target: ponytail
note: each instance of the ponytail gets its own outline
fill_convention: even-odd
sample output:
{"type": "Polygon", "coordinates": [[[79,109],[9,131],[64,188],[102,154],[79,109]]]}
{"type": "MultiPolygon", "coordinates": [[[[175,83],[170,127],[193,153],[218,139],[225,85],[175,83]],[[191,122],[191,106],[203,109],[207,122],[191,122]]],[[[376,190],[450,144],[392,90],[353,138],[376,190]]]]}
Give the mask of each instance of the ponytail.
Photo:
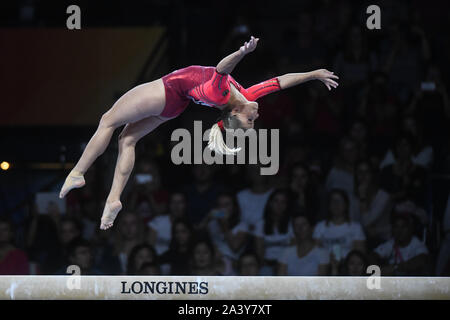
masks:
{"type": "Polygon", "coordinates": [[[233,155],[240,151],[242,149],[240,148],[229,148],[225,143],[222,131],[223,127],[223,121],[219,121],[219,122],[214,124],[210,130],[209,138],[208,147],[210,150],[214,150],[216,153],[228,155],[233,155]]]}
{"type": "Polygon", "coordinates": [[[242,149],[240,148],[229,148],[224,141],[224,137],[225,129],[230,129],[234,130],[242,127],[242,125],[238,118],[234,114],[233,116],[231,112],[234,107],[242,103],[239,99],[236,93],[237,89],[232,85],[230,85],[230,97],[227,105],[223,108],[218,122],[214,124],[210,130],[208,146],[209,150],[214,150],[216,153],[228,155],[234,155],[242,149]]]}

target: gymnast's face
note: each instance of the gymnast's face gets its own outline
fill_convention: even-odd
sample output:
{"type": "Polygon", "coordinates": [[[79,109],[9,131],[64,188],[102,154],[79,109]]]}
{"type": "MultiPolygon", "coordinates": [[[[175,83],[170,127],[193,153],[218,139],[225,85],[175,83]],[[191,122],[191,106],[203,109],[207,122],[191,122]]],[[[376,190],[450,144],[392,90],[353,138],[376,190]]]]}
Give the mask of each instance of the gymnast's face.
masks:
{"type": "Polygon", "coordinates": [[[242,124],[242,128],[247,129],[254,128],[254,124],[255,120],[259,117],[258,110],[258,102],[248,101],[236,107],[232,110],[232,114],[236,116],[241,123],[242,124]]]}

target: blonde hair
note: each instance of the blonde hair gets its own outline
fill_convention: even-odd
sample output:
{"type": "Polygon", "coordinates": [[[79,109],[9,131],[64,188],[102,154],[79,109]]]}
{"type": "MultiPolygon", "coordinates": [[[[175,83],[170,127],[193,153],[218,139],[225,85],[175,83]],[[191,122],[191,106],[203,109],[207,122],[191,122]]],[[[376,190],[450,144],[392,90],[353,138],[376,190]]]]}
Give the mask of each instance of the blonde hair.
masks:
{"type": "MultiPolygon", "coordinates": [[[[243,103],[239,96],[239,92],[234,86],[230,84],[230,97],[222,112],[222,114],[220,118],[223,124],[223,129],[234,129],[240,128],[243,126],[240,122],[235,116],[231,114],[233,108],[243,103]]],[[[220,154],[231,155],[235,154],[241,150],[241,148],[229,148],[226,144],[224,140],[224,135],[221,128],[219,126],[216,122],[210,129],[209,137],[208,148],[220,154]]]]}
{"type": "Polygon", "coordinates": [[[241,150],[241,148],[231,148],[227,146],[224,140],[223,134],[221,129],[217,123],[215,123],[210,130],[208,146],[209,149],[214,151],[220,154],[230,155],[234,155],[235,154],[241,150]]]}

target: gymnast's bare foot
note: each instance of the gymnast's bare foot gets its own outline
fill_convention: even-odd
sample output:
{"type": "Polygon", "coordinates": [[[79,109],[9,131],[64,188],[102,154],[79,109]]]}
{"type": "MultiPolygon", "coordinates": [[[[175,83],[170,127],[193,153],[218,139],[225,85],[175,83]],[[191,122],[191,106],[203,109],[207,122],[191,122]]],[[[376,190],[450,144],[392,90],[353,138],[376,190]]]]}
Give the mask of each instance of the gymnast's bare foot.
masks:
{"type": "Polygon", "coordinates": [[[75,188],[80,188],[84,186],[85,184],[85,180],[83,174],[74,170],[72,170],[67,177],[61,189],[59,197],[64,198],[67,193],[71,190],[75,188]]]}
{"type": "Polygon", "coordinates": [[[118,212],[122,209],[122,205],[120,201],[116,200],[117,201],[107,202],[104,209],[103,214],[101,218],[101,222],[100,229],[102,230],[106,230],[111,227],[112,227],[114,221],[117,216],[118,212]]]}

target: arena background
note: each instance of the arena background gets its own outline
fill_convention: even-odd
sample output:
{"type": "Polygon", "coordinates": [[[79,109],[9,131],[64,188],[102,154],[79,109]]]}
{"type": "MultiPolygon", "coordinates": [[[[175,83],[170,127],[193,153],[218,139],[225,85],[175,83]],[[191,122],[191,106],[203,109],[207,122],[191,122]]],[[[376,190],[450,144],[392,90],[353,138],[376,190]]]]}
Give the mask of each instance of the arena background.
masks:
{"type": "MultiPolygon", "coordinates": [[[[23,0],[0,6],[1,79],[2,89],[0,128],[0,161],[8,161],[10,168],[0,172],[1,247],[6,252],[14,246],[16,259],[0,262],[2,274],[64,274],[67,264],[84,264],[83,274],[177,274],[174,267],[184,260],[187,268],[177,271],[182,274],[248,274],[242,268],[242,255],[254,256],[259,274],[277,275],[278,262],[263,257],[254,225],[248,226],[245,248],[235,259],[222,259],[216,243],[214,258],[206,267],[196,266],[193,238],[187,252],[154,252],[149,248],[141,267],[131,272],[129,260],[136,245],[147,244],[156,247],[149,226],[156,217],[178,210],[194,225],[196,238],[215,238],[208,228],[200,228],[200,222],[216,205],[217,197],[225,191],[238,195],[242,221],[242,205],[266,195],[280,187],[291,191],[283,193],[292,204],[285,213],[290,219],[301,212],[309,217],[313,227],[328,216],[327,196],[334,187],[342,187],[353,200],[352,184],[358,159],[373,165],[373,184],[393,198],[384,227],[389,228],[391,217],[398,213],[413,223],[413,233],[427,248],[427,263],[413,270],[404,270],[396,275],[449,275],[450,164],[449,133],[450,107],[448,98],[449,44],[449,5],[440,1],[435,5],[421,1],[285,1],[267,6],[258,1],[230,2],[147,1],[115,3],[104,1],[59,2],[23,0]],[[170,156],[171,149],[170,134],[176,128],[192,129],[194,120],[203,120],[203,128],[209,128],[219,116],[217,111],[193,104],[179,117],[163,125],[138,143],[135,169],[122,198],[124,208],[112,230],[100,232],[98,224],[111,181],[117,153],[117,131],[108,148],[86,175],[87,187],[70,193],[62,210],[52,206],[40,208],[39,194],[57,191],[93,133],[102,114],[124,93],[135,85],[158,78],[174,70],[190,65],[216,65],[221,58],[237,49],[251,34],[261,39],[257,49],[236,66],[233,76],[245,86],[285,73],[327,68],[340,76],[339,89],[329,92],[320,83],[310,82],[260,99],[259,128],[280,128],[280,170],[276,176],[256,177],[252,166],[173,165],[170,156]],[[382,164],[391,150],[395,149],[398,136],[409,145],[415,165],[395,168],[407,172],[396,175],[393,168],[382,164]],[[300,197],[306,197],[307,206],[293,190],[293,168],[298,168],[301,162],[309,179],[308,188],[300,197]],[[66,8],[71,3],[81,7],[81,30],[68,30],[66,8]],[[368,30],[366,7],[376,3],[381,9],[381,30],[368,30]],[[186,209],[174,209],[173,194],[185,194],[186,209]],[[140,186],[136,181],[136,174],[151,174],[154,182],[140,186]],[[435,83],[435,90],[423,90],[422,83],[435,83]],[[88,248],[85,261],[79,248],[88,248]]],[[[389,261],[377,261],[373,253],[382,242],[363,227],[367,249],[363,256],[377,265],[389,265],[389,261]]],[[[345,256],[340,265],[332,264],[327,275],[345,274],[345,256]]],[[[289,246],[265,239],[265,246],[289,246]]]]}

